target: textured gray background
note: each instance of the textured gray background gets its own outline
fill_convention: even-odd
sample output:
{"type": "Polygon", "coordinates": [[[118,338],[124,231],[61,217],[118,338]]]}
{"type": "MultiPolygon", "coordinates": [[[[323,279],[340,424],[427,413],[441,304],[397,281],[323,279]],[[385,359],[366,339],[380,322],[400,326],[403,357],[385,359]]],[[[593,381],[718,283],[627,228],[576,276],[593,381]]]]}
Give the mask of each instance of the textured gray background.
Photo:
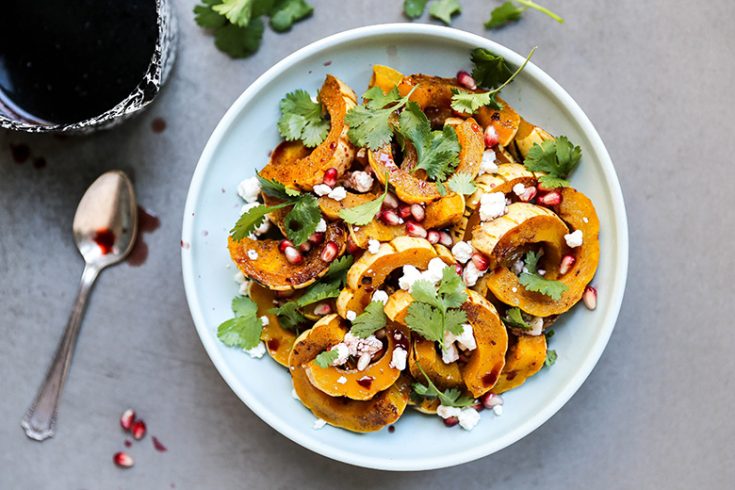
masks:
{"type": "Polygon", "coordinates": [[[63,139],[0,132],[0,307],[2,330],[0,345],[0,489],[215,488],[546,488],[735,488],[735,423],[732,418],[735,335],[731,280],[733,269],[733,162],[735,144],[728,116],[735,106],[733,57],[735,2],[679,0],[544,0],[569,20],[563,27],[533,12],[518,24],[489,34],[480,25],[496,2],[463,0],[465,10],[454,26],[488,36],[524,54],[533,45],[541,46],[534,60],[568,90],[595,123],[609,149],[621,179],[630,220],[631,258],[627,293],[616,329],[598,366],[573,399],[539,430],[498,454],[456,468],[431,472],[396,474],[359,469],[327,460],[295,445],[258,420],[226,386],[203,351],[189,316],[180,276],[179,237],[185,195],[198,156],[217,121],[243,89],[272,64],[306,43],[351,27],[402,20],[399,0],[342,1],[314,0],[316,14],[287,35],[266,34],[263,50],[246,61],[231,61],[214,49],[211,38],[194,25],[190,12],[195,0],[178,3],[181,32],[178,62],[169,85],[150,111],[117,129],[88,137],[63,139]],[[28,441],[17,424],[41,380],[67,318],[83,263],[71,241],[70,222],[81,193],[100,172],[119,167],[133,173],[141,203],[161,216],[161,228],[143,236],[151,255],[142,267],[122,265],[103,273],[92,298],[61,409],[59,435],[43,444],[28,441]],[[117,425],[121,409],[133,405],[170,450],[157,454],[148,438],[131,448],[137,466],[125,472],[112,465],[111,455],[122,447],[123,436],[117,425]],[[24,142],[49,162],[42,170],[12,162],[8,144],[24,142]],[[151,132],[151,120],[164,116],[169,126],[162,135],[151,132]]]}

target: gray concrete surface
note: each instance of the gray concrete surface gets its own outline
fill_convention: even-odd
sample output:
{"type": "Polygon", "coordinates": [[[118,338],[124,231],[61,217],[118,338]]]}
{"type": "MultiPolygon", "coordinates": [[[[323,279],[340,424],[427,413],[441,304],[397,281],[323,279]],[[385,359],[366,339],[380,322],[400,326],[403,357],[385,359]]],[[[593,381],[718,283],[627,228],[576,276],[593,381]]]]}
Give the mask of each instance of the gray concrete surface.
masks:
{"type": "Polygon", "coordinates": [[[631,259],[628,287],[618,325],[599,364],[575,397],[542,428],[500,453],[460,467],[432,472],[397,474],[358,469],[316,456],[276,433],[250,412],[222,381],[201,346],[190,319],[180,278],[179,235],[186,191],[199,154],[220,116],[241,91],[268,67],[296,49],[327,34],[367,24],[402,20],[398,0],[342,1],[314,0],[316,15],[285,36],[267,32],[264,47],[251,60],[231,61],[214,49],[211,38],[194,25],[190,12],[195,0],[178,2],[181,31],[179,58],[172,80],[151,111],[117,129],[80,139],[0,133],[0,489],[233,488],[607,488],[735,489],[735,422],[730,412],[735,404],[735,334],[731,279],[734,269],[733,159],[735,144],[728,117],[735,106],[734,1],[544,0],[569,20],[563,27],[533,12],[518,24],[489,34],[480,25],[496,2],[463,0],[465,10],[454,26],[486,35],[524,54],[533,45],[541,46],[534,60],[572,94],[597,126],[615,162],[626,198],[630,221],[631,259]],[[151,254],[142,266],[123,265],[104,272],[94,292],[63,401],[58,437],[42,444],[27,440],[17,423],[36,391],[65,323],[82,266],[69,232],[74,209],[85,187],[103,170],[120,167],[134,175],[141,203],[161,217],[161,228],[143,236],[151,254]],[[111,463],[111,455],[122,447],[123,437],[117,425],[122,408],[134,406],[169,450],[158,454],[148,438],[130,449],[137,461],[135,468],[122,472],[111,463]],[[44,169],[12,162],[8,145],[24,142],[48,162],[44,169]],[[153,134],[150,122],[160,116],[169,123],[165,133],[153,134]]]}

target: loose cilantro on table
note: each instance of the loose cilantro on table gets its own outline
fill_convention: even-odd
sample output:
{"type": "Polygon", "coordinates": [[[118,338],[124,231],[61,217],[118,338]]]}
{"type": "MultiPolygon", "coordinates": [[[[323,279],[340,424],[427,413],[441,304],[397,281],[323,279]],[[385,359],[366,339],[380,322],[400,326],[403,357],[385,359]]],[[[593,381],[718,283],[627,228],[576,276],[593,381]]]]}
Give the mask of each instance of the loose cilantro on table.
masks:
{"type": "Polygon", "coordinates": [[[546,8],[537,4],[531,0],[517,0],[513,1],[507,1],[501,5],[492,10],[490,19],[485,23],[485,27],[489,29],[493,29],[501,27],[511,22],[519,20],[524,12],[530,8],[538,11],[550,17],[560,23],[564,23],[564,19],[546,8]]]}
{"type": "Polygon", "coordinates": [[[338,350],[329,350],[321,353],[315,358],[317,365],[323,368],[329,367],[338,357],[338,350]]]}
{"type": "Polygon", "coordinates": [[[355,336],[361,338],[365,338],[371,335],[377,331],[385,327],[387,318],[384,312],[384,303],[377,301],[373,301],[367,305],[363,312],[352,321],[351,333],[355,336]]]}
{"type": "Polygon", "coordinates": [[[308,147],[314,147],[322,143],[327,136],[330,128],[330,123],[323,116],[323,109],[321,103],[313,101],[308,92],[304,90],[297,90],[286,95],[279,103],[281,115],[277,123],[278,130],[282,137],[288,141],[300,140],[308,147]]]}
{"type": "Polygon", "coordinates": [[[544,364],[546,367],[550,367],[555,364],[556,361],[558,356],[556,350],[547,350],[546,357],[544,364]]]}
{"type": "Polygon", "coordinates": [[[443,275],[438,287],[426,280],[418,280],[411,286],[411,294],[414,300],[409,307],[406,322],[410,329],[430,341],[443,342],[445,331],[458,335],[463,332],[463,324],[467,322],[467,317],[465,311],[459,309],[466,300],[467,296],[464,283],[453,267],[445,267],[443,271],[443,275]]]}
{"type": "Polygon", "coordinates": [[[404,14],[408,17],[412,19],[416,19],[422,15],[429,0],[404,0],[403,7],[404,14]]]}
{"type": "Polygon", "coordinates": [[[449,179],[448,184],[449,188],[454,192],[458,194],[469,195],[474,193],[477,189],[471,174],[463,172],[456,173],[449,179]]]}
{"type": "Polygon", "coordinates": [[[373,200],[351,208],[345,208],[339,211],[339,215],[344,221],[351,224],[360,226],[365,225],[372,221],[379,211],[387,195],[388,189],[388,177],[386,173],[385,182],[386,180],[386,185],[383,194],[377,198],[373,200]]]}
{"type": "Polygon", "coordinates": [[[503,58],[492,53],[486,49],[478,48],[472,51],[472,60],[475,65],[473,76],[478,86],[491,89],[486,92],[474,93],[453,89],[452,108],[460,113],[473,114],[481,107],[488,106],[498,109],[503,107],[495,100],[498,93],[516,78],[516,77],[525,67],[537,48],[533,47],[524,61],[515,72],[511,73],[510,69],[503,58]],[[506,73],[511,74],[504,79],[506,73]]]}
{"type": "Polygon", "coordinates": [[[367,147],[373,151],[391,142],[392,137],[392,130],[390,118],[393,113],[405,105],[414,89],[404,97],[401,97],[396,86],[386,94],[378,87],[373,87],[363,94],[363,98],[368,103],[351,108],[345,116],[345,121],[349,126],[348,136],[353,144],[359,147],[367,147]]]}
{"type": "Polygon", "coordinates": [[[451,25],[452,17],[460,13],[462,9],[459,0],[434,0],[429,7],[429,14],[433,17],[439,19],[447,25],[451,25]]]}
{"type": "Polygon", "coordinates": [[[503,319],[503,322],[507,325],[511,327],[519,328],[525,330],[530,330],[532,327],[525,319],[522,315],[521,311],[518,307],[514,307],[506,310],[506,315],[503,319]]]}
{"type": "Polygon", "coordinates": [[[542,176],[539,180],[542,186],[547,189],[562,187],[568,187],[569,183],[566,179],[571,172],[576,168],[580,161],[581,157],[581,148],[572,144],[566,136],[560,136],[554,140],[545,140],[541,144],[535,143],[524,160],[524,164],[529,170],[545,172],[549,175],[542,176]]]}
{"type": "Polygon", "coordinates": [[[538,262],[541,255],[530,250],[525,257],[525,270],[520,274],[519,281],[526,290],[539,293],[548,296],[556,301],[560,300],[564,292],[568,291],[568,286],[562,282],[553,280],[546,279],[538,273],[538,262]]]}
{"type": "Polygon", "coordinates": [[[247,350],[251,349],[257,346],[260,341],[260,337],[263,325],[260,319],[257,315],[257,306],[250,298],[244,297],[235,297],[232,302],[232,308],[234,317],[221,323],[218,328],[217,333],[219,340],[226,345],[232,347],[236,347],[247,350]]]}
{"type": "Polygon", "coordinates": [[[285,32],[291,29],[293,24],[309,16],[313,13],[314,8],[304,0],[281,0],[275,3],[270,15],[270,24],[274,31],[279,32],[285,32]]]}
{"type": "Polygon", "coordinates": [[[462,394],[460,390],[456,388],[451,388],[444,391],[439,390],[423,369],[420,364],[417,364],[426,381],[426,385],[416,382],[412,386],[414,393],[422,397],[429,398],[438,398],[442,406],[462,408],[470,406],[474,404],[474,399],[468,396],[462,394]]]}

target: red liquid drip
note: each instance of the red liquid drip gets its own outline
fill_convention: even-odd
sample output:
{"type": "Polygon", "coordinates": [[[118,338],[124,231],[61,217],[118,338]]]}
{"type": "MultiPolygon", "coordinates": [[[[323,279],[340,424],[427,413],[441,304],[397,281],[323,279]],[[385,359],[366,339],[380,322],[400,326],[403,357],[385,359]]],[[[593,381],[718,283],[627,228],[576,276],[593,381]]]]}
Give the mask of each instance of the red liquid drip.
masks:
{"type": "Polygon", "coordinates": [[[124,442],[125,447],[129,447],[128,448],[132,446],[132,442],[128,439],[127,438],[124,442]]]}
{"type": "Polygon", "coordinates": [[[492,371],[494,372],[489,372],[482,377],[482,381],[485,386],[490,386],[494,384],[497,380],[498,376],[498,372],[492,371]]]}
{"type": "Polygon", "coordinates": [[[10,144],[11,153],[14,161],[20,165],[29,159],[31,152],[29,147],[25,144],[10,144]]]}
{"type": "Polygon", "coordinates": [[[128,258],[127,261],[131,266],[139,266],[146,262],[149,253],[149,249],[143,238],[143,233],[149,233],[154,231],[160,227],[160,219],[154,214],[139,206],[138,207],[138,221],[139,233],[135,245],[128,258]]]}
{"type": "Polygon", "coordinates": [[[42,169],[46,167],[47,163],[46,159],[43,157],[35,157],[33,161],[33,167],[36,169],[42,169]]]}
{"type": "Polygon", "coordinates": [[[365,388],[366,389],[370,389],[371,385],[372,385],[373,379],[372,377],[365,377],[358,380],[357,379],[357,384],[365,388]]]}
{"type": "Polygon", "coordinates": [[[104,256],[112,252],[115,239],[115,235],[110,229],[105,228],[103,229],[97,230],[93,238],[95,242],[100,248],[104,256]]]}
{"type": "Polygon", "coordinates": [[[395,426],[391,425],[388,428],[389,433],[394,433],[395,431],[395,426]]]}
{"type": "Polygon", "coordinates": [[[274,351],[278,350],[280,343],[278,339],[271,339],[267,341],[267,346],[269,350],[274,351]]]}
{"type": "Polygon", "coordinates": [[[164,132],[167,126],[166,121],[162,118],[158,117],[154,119],[153,120],[151,124],[152,131],[155,133],[160,133],[164,132]]]}
{"type": "Polygon", "coordinates": [[[152,439],[153,444],[155,449],[160,452],[165,452],[167,451],[167,447],[160,442],[160,441],[157,437],[153,436],[152,439]]]}

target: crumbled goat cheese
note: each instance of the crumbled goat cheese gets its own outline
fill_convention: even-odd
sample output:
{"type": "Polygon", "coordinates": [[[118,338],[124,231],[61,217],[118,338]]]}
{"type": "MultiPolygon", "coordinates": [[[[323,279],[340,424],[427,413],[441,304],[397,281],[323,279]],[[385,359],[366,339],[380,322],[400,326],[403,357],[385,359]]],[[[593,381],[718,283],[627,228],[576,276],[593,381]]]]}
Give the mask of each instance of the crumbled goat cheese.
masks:
{"type": "Polygon", "coordinates": [[[340,186],[338,186],[329,192],[328,197],[337,201],[341,201],[347,196],[346,191],[344,187],[340,186]]]}
{"type": "Polygon", "coordinates": [[[258,255],[257,251],[253,249],[250,249],[247,251],[247,255],[250,260],[256,260],[258,259],[258,255]]]}
{"type": "Polygon", "coordinates": [[[247,281],[247,279],[244,274],[240,271],[239,270],[234,274],[233,279],[236,283],[241,284],[247,281]]]}
{"type": "Polygon", "coordinates": [[[370,190],[373,185],[374,181],[373,177],[367,172],[363,171],[353,171],[350,175],[346,181],[345,180],[345,185],[360,193],[364,193],[370,190]]]}
{"type": "Polygon", "coordinates": [[[460,413],[461,413],[461,409],[457,407],[453,407],[449,406],[439,405],[436,412],[438,416],[442,418],[442,419],[446,419],[452,417],[459,417],[460,413]]]}
{"type": "Polygon", "coordinates": [[[479,209],[481,221],[489,221],[504,215],[506,212],[506,200],[504,194],[501,192],[495,192],[491,193],[483,194],[480,199],[480,207],[479,209]]]}
{"type": "Polygon", "coordinates": [[[270,322],[268,317],[264,315],[260,317],[260,320],[263,326],[268,326],[270,322]]]}
{"type": "Polygon", "coordinates": [[[459,353],[457,348],[454,343],[442,346],[442,359],[443,363],[447,364],[451,364],[459,359],[459,353]]]}
{"type": "Polygon", "coordinates": [[[355,320],[357,315],[355,311],[349,310],[346,314],[346,319],[352,322],[353,321],[355,320]]]}
{"type": "Polygon", "coordinates": [[[389,365],[390,367],[403,371],[406,367],[407,355],[407,351],[401,347],[396,347],[393,351],[391,361],[389,365]]]}
{"type": "Polygon", "coordinates": [[[457,261],[463,264],[467,263],[471,259],[473,252],[474,254],[474,249],[471,244],[465,241],[459,241],[452,247],[451,251],[453,255],[457,261]]]}
{"type": "Polygon", "coordinates": [[[543,332],[544,321],[542,317],[533,317],[529,323],[532,329],[526,331],[527,334],[533,336],[540,336],[543,332]]]}
{"type": "Polygon", "coordinates": [[[512,264],[511,271],[516,275],[520,275],[523,270],[525,266],[525,264],[523,260],[517,260],[512,264]]]}
{"type": "Polygon", "coordinates": [[[370,239],[368,242],[368,251],[372,254],[377,254],[379,251],[380,247],[380,243],[379,241],[374,239],[370,239]]]}
{"type": "Polygon", "coordinates": [[[479,270],[475,265],[474,262],[468,262],[464,269],[462,276],[465,283],[467,287],[471,287],[477,284],[477,280],[485,273],[479,270]]]}
{"type": "Polygon", "coordinates": [[[443,276],[443,270],[448,266],[441,258],[436,257],[431,259],[427,267],[427,270],[421,273],[421,278],[430,282],[433,284],[435,284],[441,280],[443,276]]]}
{"type": "Polygon", "coordinates": [[[328,195],[328,194],[333,191],[331,187],[325,184],[318,184],[313,187],[313,192],[319,196],[321,196],[328,195]]]}
{"type": "MultiPolygon", "coordinates": [[[[269,231],[271,224],[267,214],[263,222],[259,226],[254,229],[253,234],[256,235],[261,235],[269,231]]],[[[252,202],[244,205],[241,209],[241,215],[244,214],[253,208],[262,205],[258,202],[252,202]]]]}
{"type": "Polygon", "coordinates": [[[337,358],[330,364],[333,366],[340,366],[346,363],[349,357],[350,353],[348,346],[344,343],[340,343],[329,349],[337,352],[337,358]]]}
{"type": "Polygon", "coordinates": [[[260,184],[256,176],[241,181],[237,188],[237,192],[240,197],[244,200],[249,203],[257,201],[261,190],[260,184]]]}
{"type": "Polygon", "coordinates": [[[402,289],[410,292],[411,287],[415,281],[422,278],[421,272],[415,267],[411,265],[404,265],[402,269],[403,275],[399,279],[399,287],[402,289]]]}
{"type": "Polygon", "coordinates": [[[471,407],[468,407],[461,410],[459,417],[459,424],[464,430],[470,431],[479,423],[480,419],[480,415],[478,411],[471,407]]]}
{"type": "Polygon", "coordinates": [[[314,421],[312,428],[315,430],[318,430],[323,428],[326,424],[327,423],[325,420],[318,418],[314,421]]]}
{"type": "Polygon", "coordinates": [[[520,197],[525,193],[526,188],[523,183],[518,183],[514,185],[512,189],[513,193],[520,197]]]}
{"type": "Polygon", "coordinates": [[[496,163],[495,164],[496,156],[495,151],[487,149],[483,153],[479,171],[479,175],[486,174],[493,174],[498,171],[498,167],[496,163]]]}
{"type": "Polygon", "coordinates": [[[250,296],[250,290],[252,283],[250,280],[246,280],[240,284],[239,290],[239,294],[243,296],[250,296]]]}
{"type": "Polygon", "coordinates": [[[503,406],[501,405],[497,405],[492,408],[493,413],[497,416],[502,416],[503,412],[503,406]]]}
{"type": "Polygon", "coordinates": [[[349,331],[345,336],[343,341],[349,350],[349,354],[357,357],[365,354],[372,355],[380,351],[383,347],[382,342],[373,335],[371,335],[363,339],[355,336],[349,331]]]}
{"type": "Polygon", "coordinates": [[[582,230],[576,230],[569,234],[564,235],[564,238],[567,244],[570,248],[575,248],[581,246],[583,242],[583,234],[582,230]]]}
{"type": "Polygon", "coordinates": [[[347,378],[345,376],[341,376],[337,379],[337,383],[340,384],[345,384],[347,382],[347,378]]]}
{"type": "Polygon", "coordinates": [[[322,233],[327,231],[327,226],[326,221],[322,218],[321,218],[318,223],[315,229],[315,233],[316,232],[322,233]]]}
{"type": "Polygon", "coordinates": [[[374,301],[380,302],[385,305],[387,303],[388,299],[388,295],[385,291],[381,290],[377,290],[372,296],[371,300],[374,301]]]}
{"type": "Polygon", "coordinates": [[[264,342],[260,342],[253,348],[245,351],[250,357],[254,358],[258,358],[258,359],[263,357],[266,351],[265,346],[263,343],[264,342]]]}
{"type": "Polygon", "coordinates": [[[470,351],[475,350],[477,346],[472,327],[470,324],[463,324],[463,331],[458,335],[453,334],[452,332],[446,331],[444,335],[444,345],[448,345],[456,342],[461,349],[470,351]]]}

